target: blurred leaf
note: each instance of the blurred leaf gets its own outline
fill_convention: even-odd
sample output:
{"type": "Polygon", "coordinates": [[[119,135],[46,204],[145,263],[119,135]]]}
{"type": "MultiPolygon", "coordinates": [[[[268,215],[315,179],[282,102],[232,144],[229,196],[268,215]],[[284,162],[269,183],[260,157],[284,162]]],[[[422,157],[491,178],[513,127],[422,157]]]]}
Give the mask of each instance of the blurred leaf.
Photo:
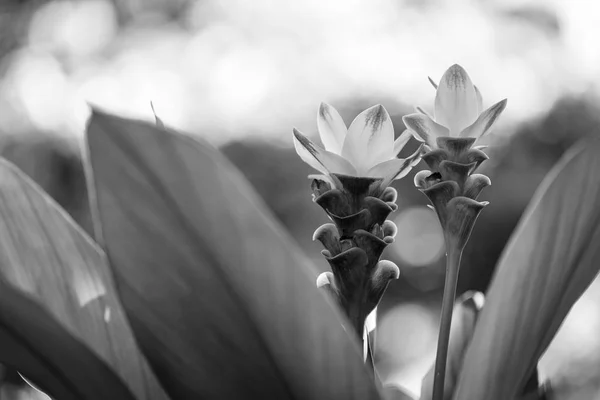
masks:
{"type": "Polygon", "coordinates": [[[471,344],[467,350],[455,398],[462,400],[502,400],[514,398],[534,371],[539,358],[545,350],[571,307],[596,276],[600,267],[600,170],[600,140],[590,140],[569,151],[541,184],[505,250],[486,298],[486,304],[480,315],[471,344]]]}
{"type": "Polygon", "coordinates": [[[415,397],[414,397],[402,389],[396,386],[388,385],[383,388],[383,398],[386,400],[415,400],[415,397]]]}
{"type": "Polygon", "coordinates": [[[116,297],[105,256],[89,238],[52,199],[25,175],[11,164],[3,160],[0,163],[0,275],[2,280],[28,294],[41,303],[56,320],[72,335],[86,344],[124,380],[139,399],[163,400],[167,398],[149,369],[147,363],[139,351],[122,309],[116,297]]]}
{"type": "Polygon", "coordinates": [[[17,386],[8,384],[0,386],[0,399],[5,400],[53,400],[42,392],[28,385],[22,386],[17,386]]]}
{"type": "Polygon", "coordinates": [[[544,400],[548,399],[544,392],[534,391],[532,392],[527,394],[523,396],[517,398],[517,400],[544,400]]]}
{"type": "MultiPolygon", "coordinates": [[[[451,399],[459,376],[466,349],[472,338],[478,315],[483,306],[484,300],[484,295],[480,292],[465,292],[457,301],[454,307],[450,334],[446,373],[444,384],[444,399],[451,399]]],[[[435,374],[435,365],[432,365],[422,381],[420,400],[431,400],[433,393],[433,386],[435,374]]]]}
{"type": "Polygon", "coordinates": [[[107,365],[100,360],[92,351],[74,337],[39,304],[21,291],[0,280],[0,361],[6,365],[16,369],[27,376],[52,397],[62,400],[92,400],[96,399],[135,400],[135,398],[124,384],[107,365]]]}
{"type": "Polygon", "coordinates": [[[343,318],[315,285],[317,273],[269,212],[237,170],[216,151],[205,143],[143,123],[110,116],[95,111],[88,126],[89,149],[103,239],[117,280],[121,297],[139,342],[166,390],[176,399],[191,398],[229,399],[237,398],[318,399],[378,399],[377,391],[362,362],[358,339],[342,329],[343,318]]]}

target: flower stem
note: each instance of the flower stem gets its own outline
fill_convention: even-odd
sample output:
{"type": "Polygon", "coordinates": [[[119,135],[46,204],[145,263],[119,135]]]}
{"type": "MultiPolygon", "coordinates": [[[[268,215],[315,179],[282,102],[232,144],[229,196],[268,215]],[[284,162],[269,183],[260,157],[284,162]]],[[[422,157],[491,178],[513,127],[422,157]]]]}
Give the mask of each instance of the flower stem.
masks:
{"type": "Polygon", "coordinates": [[[444,396],[444,389],[449,341],[451,324],[457,285],[462,250],[450,245],[447,254],[446,273],[443,298],[441,319],[436,358],[432,400],[443,400],[444,396]]]}

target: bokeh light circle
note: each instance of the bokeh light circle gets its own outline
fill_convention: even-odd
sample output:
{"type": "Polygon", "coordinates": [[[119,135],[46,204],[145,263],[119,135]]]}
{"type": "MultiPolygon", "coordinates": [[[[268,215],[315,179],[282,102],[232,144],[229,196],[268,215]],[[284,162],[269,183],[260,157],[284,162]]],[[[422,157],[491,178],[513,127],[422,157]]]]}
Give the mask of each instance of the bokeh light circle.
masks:
{"type": "Polygon", "coordinates": [[[443,233],[439,221],[434,211],[422,206],[417,206],[404,209],[394,220],[399,229],[394,243],[391,247],[398,257],[411,266],[417,267],[430,265],[436,261],[443,255],[445,247],[443,233]]]}

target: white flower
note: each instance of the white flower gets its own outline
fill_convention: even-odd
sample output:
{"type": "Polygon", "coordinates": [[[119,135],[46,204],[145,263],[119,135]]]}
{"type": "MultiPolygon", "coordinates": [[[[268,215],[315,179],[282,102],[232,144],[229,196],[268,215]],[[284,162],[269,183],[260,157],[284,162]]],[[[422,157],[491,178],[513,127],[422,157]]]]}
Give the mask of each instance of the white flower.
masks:
{"type": "Polygon", "coordinates": [[[436,90],[434,117],[430,116],[420,108],[416,108],[419,112],[402,117],[403,121],[409,130],[413,132],[416,139],[424,142],[432,148],[437,148],[436,139],[443,136],[470,138],[478,139],[490,130],[506,106],[506,98],[482,112],[482,97],[478,89],[473,84],[466,71],[459,65],[455,64],[445,72],[438,86],[430,79],[436,90]]]}
{"type": "Polygon", "coordinates": [[[316,145],[295,128],[293,132],[293,138],[296,151],[303,161],[326,176],[333,174],[339,174],[360,177],[382,178],[385,185],[389,184],[392,180],[404,177],[419,160],[417,152],[407,159],[396,158],[398,154],[413,134],[407,130],[394,141],[394,130],[390,116],[383,106],[379,105],[374,106],[360,113],[347,128],[339,113],[330,105],[322,103],[319,109],[317,122],[319,133],[325,149],[316,145]]]}

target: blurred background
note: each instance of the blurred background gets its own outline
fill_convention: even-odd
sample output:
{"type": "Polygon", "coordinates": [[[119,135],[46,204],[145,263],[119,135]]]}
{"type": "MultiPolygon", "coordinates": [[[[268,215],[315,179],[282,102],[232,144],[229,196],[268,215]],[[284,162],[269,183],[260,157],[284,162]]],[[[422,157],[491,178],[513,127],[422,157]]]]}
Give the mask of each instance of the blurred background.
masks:
{"type": "MultiPolygon", "coordinates": [[[[1,0],[0,5],[0,152],[31,176],[90,233],[91,227],[80,149],[91,105],[126,117],[153,120],[150,101],[166,125],[202,137],[220,148],[241,170],[321,271],[327,268],[320,245],[311,242],[312,232],[328,219],[311,200],[309,167],[302,163],[291,146],[291,129],[295,126],[307,134],[316,135],[316,113],[321,100],[334,105],[348,124],[361,110],[381,102],[393,116],[397,136],[404,128],[400,117],[419,105],[431,112],[435,93],[426,76],[438,82],[445,69],[456,62],[465,67],[483,94],[485,108],[506,97],[509,105],[495,131],[486,140],[491,158],[481,170],[491,178],[492,186],[484,191],[482,198],[491,202],[481,216],[463,257],[459,291],[487,289],[500,253],[541,179],[567,148],[583,136],[600,134],[600,45],[600,4],[590,0],[478,0],[277,0],[81,0],[77,1],[1,0]]],[[[379,310],[376,362],[383,380],[419,392],[421,378],[433,363],[444,269],[444,242],[435,215],[425,207],[427,198],[413,188],[412,175],[395,184],[399,192],[399,211],[393,216],[400,232],[384,256],[401,266],[401,278],[391,284],[379,310]]],[[[558,399],[600,399],[600,282],[598,278],[571,312],[540,364],[541,380],[550,379],[558,399]]],[[[413,140],[405,149],[407,155],[417,147],[413,140]]]]}

